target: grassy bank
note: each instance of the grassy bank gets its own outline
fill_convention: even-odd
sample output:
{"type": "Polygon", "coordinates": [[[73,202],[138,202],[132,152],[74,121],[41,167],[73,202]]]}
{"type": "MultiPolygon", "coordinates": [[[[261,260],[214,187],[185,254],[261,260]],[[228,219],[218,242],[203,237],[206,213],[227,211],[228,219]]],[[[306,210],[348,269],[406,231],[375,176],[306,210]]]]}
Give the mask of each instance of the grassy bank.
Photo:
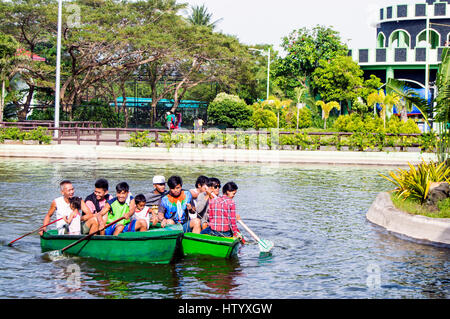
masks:
{"type": "Polygon", "coordinates": [[[405,212],[416,215],[422,215],[427,217],[436,218],[450,218],[450,197],[445,200],[438,202],[438,211],[433,211],[429,210],[426,206],[422,206],[419,202],[408,199],[404,200],[398,198],[393,194],[391,194],[391,198],[395,207],[405,212]]]}

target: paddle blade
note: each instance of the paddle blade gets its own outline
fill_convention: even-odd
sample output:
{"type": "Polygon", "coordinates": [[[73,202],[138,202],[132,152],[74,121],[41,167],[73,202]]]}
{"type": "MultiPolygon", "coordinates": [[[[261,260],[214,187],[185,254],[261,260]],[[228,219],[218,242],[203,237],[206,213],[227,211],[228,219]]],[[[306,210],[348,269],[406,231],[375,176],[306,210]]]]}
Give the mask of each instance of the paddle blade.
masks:
{"type": "Polygon", "coordinates": [[[269,240],[262,239],[257,243],[259,244],[259,248],[261,252],[270,252],[270,250],[274,247],[274,243],[273,242],[269,240]]]}
{"type": "Polygon", "coordinates": [[[55,250],[53,251],[49,251],[43,254],[44,259],[46,259],[50,261],[56,261],[61,260],[67,258],[67,257],[63,255],[63,253],[59,250],[55,250]]]}

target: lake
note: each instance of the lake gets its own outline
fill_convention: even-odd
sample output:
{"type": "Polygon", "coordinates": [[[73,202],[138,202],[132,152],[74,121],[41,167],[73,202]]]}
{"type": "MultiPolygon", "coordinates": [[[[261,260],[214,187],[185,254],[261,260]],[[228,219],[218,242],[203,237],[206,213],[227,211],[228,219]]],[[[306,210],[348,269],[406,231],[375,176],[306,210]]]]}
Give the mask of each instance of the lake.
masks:
{"type": "Polygon", "coordinates": [[[166,163],[162,162],[20,159],[2,159],[0,163],[0,259],[0,298],[7,298],[202,298],[290,298],[449,298],[450,286],[449,273],[450,249],[420,244],[400,238],[367,221],[365,214],[378,193],[392,188],[391,184],[380,177],[378,173],[387,174],[393,167],[312,165],[280,165],[224,163],[166,163]],[[239,189],[235,198],[239,214],[249,227],[262,238],[273,240],[275,246],[270,254],[260,254],[257,243],[242,229],[248,243],[240,247],[238,258],[230,260],[204,259],[184,259],[168,265],[102,262],[92,258],[65,257],[54,260],[40,250],[39,235],[31,235],[15,243],[13,247],[5,246],[8,242],[40,226],[52,200],[59,196],[59,181],[70,179],[75,187],[75,195],[85,197],[93,191],[95,179],[108,178],[112,194],[116,184],[122,181],[128,182],[134,195],[150,191],[153,175],[180,175],[183,179],[185,189],[191,189],[199,174],[219,178],[223,184],[232,180],[238,185],[239,189]]]}

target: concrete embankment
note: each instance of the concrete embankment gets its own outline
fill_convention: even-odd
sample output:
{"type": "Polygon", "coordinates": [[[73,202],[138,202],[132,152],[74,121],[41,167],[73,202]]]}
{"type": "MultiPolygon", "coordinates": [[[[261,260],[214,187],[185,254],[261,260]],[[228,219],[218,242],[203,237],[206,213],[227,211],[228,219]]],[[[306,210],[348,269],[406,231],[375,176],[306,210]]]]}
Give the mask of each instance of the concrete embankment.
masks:
{"type": "Polygon", "coordinates": [[[285,150],[252,150],[217,148],[197,148],[191,147],[167,149],[163,147],[141,148],[118,146],[58,144],[50,145],[0,144],[0,157],[43,158],[78,159],[115,159],[192,161],[246,162],[253,163],[298,163],[321,164],[366,165],[407,165],[407,163],[416,164],[422,161],[438,160],[436,154],[430,153],[408,152],[362,152],[340,151],[307,151],[285,150]]]}
{"type": "Polygon", "coordinates": [[[379,194],[378,194],[368,211],[366,216],[369,221],[382,227],[391,232],[409,237],[423,243],[430,243],[450,245],[450,220],[441,218],[431,218],[419,215],[414,215],[401,211],[394,206],[389,193],[384,192],[379,194]]]}

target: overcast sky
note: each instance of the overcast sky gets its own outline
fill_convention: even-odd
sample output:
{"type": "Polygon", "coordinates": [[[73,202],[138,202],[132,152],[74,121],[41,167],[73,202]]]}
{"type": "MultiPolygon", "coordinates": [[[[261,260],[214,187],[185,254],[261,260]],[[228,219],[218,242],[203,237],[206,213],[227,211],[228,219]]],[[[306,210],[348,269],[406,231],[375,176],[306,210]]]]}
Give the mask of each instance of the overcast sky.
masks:
{"type": "Polygon", "coordinates": [[[374,48],[376,44],[376,30],[374,22],[379,14],[379,8],[397,4],[425,3],[425,1],[403,0],[313,0],[307,1],[301,0],[180,0],[177,2],[186,2],[192,5],[200,5],[204,4],[213,15],[213,21],[222,18],[217,25],[217,31],[237,36],[242,43],[249,44],[273,44],[279,51],[283,36],[287,35],[294,30],[304,27],[310,28],[318,24],[332,27],[340,33],[343,42],[347,42],[350,48],[374,48]]]}

